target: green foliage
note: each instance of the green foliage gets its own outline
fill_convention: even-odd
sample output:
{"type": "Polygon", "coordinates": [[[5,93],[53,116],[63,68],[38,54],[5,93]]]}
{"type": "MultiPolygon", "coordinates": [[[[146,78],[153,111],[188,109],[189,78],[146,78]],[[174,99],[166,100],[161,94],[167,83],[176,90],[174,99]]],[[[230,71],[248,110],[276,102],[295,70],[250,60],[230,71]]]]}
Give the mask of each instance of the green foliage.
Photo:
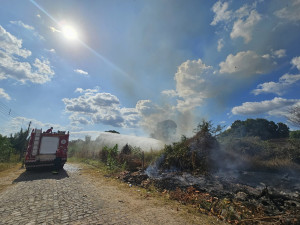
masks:
{"type": "Polygon", "coordinates": [[[231,126],[231,128],[221,134],[221,137],[227,136],[231,136],[240,138],[243,137],[256,136],[264,140],[283,138],[289,137],[289,128],[286,124],[282,123],[281,122],[276,124],[272,121],[269,121],[265,119],[261,119],[260,118],[256,119],[248,119],[244,121],[238,120],[235,121],[231,126]]]}
{"type": "Polygon", "coordinates": [[[9,139],[5,136],[2,136],[0,133],[0,162],[9,162],[11,158],[15,151],[12,147],[12,146],[9,139]]]}
{"type": "Polygon", "coordinates": [[[102,149],[103,155],[107,156],[106,159],[107,166],[111,169],[115,169],[118,165],[117,157],[118,155],[118,146],[117,144],[112,148],[110,148],[106,146],[102,149]]]}
{"type": "Polygon", "coordinates": [[[290,131],[289,137],[293,139],[300,139],[300,130],[295,130],[297,131],[290,131]]]}
{"type": "Polygon", "coordinates": [[[183,135],[180,142],[176,142],[171,145],[165,145],[165,147],[163,151],[165,156],[165,161],[163,167],[170,169],[170,168],[174,167],[178,168],[182,170],[188,170],[193,169],[193,167],[191,163],[190,148],[188,147],[187,138],[183,135]]]}
{"type": "Polygon", "coordinates": [[[22,127],[21,130],[13,135],[11,133],[10,139],[9,137],[12,147],[13,148],[15,149],[15,153],[20,154],[22,154],[26,148],[27,147],[28,139],[28,130],[24,131],[23,131],[22,127]]]}
{"type": "Polygon", "coordinates": [[[202,122],[198,124],[196,129],[194,129],[194,131],[195,133],[208,134],[215,136],[216,136],[221,133],[221,132],[225,127],[226,126],[217,125],[217,127],[214,127],[211,121],[202,120],[202,122]]]}
{"type": "Polygon", "coordinates": [[[214,136],[223,128],[221,126],[213,127],[211,121],[207,121],[203,120],[197,127],[194,131],[197,133],[193,137],[188,139],[187,137],[183,136],[179,142],[176,142],[171,145],[166,145],[163,151],[164,155],[164,162],[162,163],[162,167],[168,169],[175,168],[184,171],[191,171],[197,173],[206,173],[212,169],[214,164],[212,160],[212,155],[218,151],[218,142],[214,136]]]}

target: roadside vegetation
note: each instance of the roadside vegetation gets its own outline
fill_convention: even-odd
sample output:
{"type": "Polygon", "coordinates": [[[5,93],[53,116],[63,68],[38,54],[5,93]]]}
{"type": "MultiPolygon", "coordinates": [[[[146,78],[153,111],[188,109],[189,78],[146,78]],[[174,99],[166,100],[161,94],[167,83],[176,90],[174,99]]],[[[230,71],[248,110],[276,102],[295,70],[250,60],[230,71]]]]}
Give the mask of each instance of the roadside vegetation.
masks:
{"type": "Polygon", "coordinates": [[[83,162],[103,169],[109,172],[117,172],[127,170],[135,170],[147,167],[153,162],[161,155],[161,151],[154,151],[144,152],[141,148],[133,146],[127,144],[121,147],[116,144],[116,145],[112,147],[104,146],[99,145],[99,142],[95,141],[91,141],[90,137],[86,135],[85,141],[81,140],[74,140],[69,142],[69,147],[68,154],[69,158],[68,161],[79,162],[83,162]]]}
{"type": "Polygon", "coordinates": [[[9,137],[0,135],[0,171],[2,171],[10,168],[15,166],[16,164],[21,162],[23,159],[24,154],[27,146],[28,136],[28,130],[24,131],[22,128],[21,130],[13,135],[12,133],[9,137]]]}
{"type": "Polygon", "coordinates": [[[180,140],[169,145],[165,145],[163,149],[159,151],[144,152],[143,149],[129,145],[121,146],[116,145],[112,147],[104,146],[100,146],[97,141],[93,141],[87,136],[85,140],[74,140],[69,142],[69,156],[73,161],[75,160],[104,167],[109,171],[114,172],[127,170],[132,171],[147,167],[155,162],[160,170],[169,170],[186,171],[195,174],[206,174],[219,169],[226,169],[236,167],[233,169],[249,170],[276,171],[300,169],[300,131],[290,131],[288,126],[283,123],[276,123],[263,119],[248,119],[244,121],[236,120],[229,129],[222,131],[225,128],[220,126],[214,127],[210,121],[203,120],[194,131],[194,136],[190,137],[182,136],[180,140]],[[155,160],[160,159],[158,164],[155,160]]]}

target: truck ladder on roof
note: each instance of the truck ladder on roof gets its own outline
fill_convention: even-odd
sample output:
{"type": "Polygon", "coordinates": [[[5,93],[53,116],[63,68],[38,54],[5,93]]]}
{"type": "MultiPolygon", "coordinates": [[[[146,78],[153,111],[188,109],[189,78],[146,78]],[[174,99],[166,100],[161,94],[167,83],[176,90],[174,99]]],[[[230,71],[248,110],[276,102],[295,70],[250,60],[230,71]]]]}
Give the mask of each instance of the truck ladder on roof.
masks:
{"type": "Polygon", "coordinates": [[[32,155],[35,156],[37,155],[39,147],[40,141],[42,130],[43,129],[35,129],[34,143],[33,146],[32,155]]]}

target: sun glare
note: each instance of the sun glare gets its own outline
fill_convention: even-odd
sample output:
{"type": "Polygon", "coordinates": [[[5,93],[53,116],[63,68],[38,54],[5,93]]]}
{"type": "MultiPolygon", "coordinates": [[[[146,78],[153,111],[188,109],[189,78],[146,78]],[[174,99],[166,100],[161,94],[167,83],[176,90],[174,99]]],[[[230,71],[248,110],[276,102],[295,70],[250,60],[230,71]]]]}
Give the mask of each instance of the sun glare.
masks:
{"type": "Polygon", "coordinates": [[[78,34],[74,27],[67,25],[66,25],[62,27],[62,32],[65,37],[66,38],[70,40],[74,40],[78,39],[78,34]]]}

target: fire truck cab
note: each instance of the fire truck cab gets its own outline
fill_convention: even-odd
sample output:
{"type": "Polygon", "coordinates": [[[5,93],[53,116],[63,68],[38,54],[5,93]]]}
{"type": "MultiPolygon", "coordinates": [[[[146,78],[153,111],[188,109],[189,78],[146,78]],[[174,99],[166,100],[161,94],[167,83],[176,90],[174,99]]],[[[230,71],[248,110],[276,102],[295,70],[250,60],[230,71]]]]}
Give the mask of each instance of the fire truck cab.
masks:
{"type": "Polygon", "coordinates": [[[52,133],[42,132],[42,129],[33,129],[31,134],[26,153],[25,160],[25,166],[27,170],[39,167],[54,167],[57,169],[62,169],[64,165],[67,160],[67,156],[69,137],[69,132],[61,131],[54,132],[52,133]]]}

